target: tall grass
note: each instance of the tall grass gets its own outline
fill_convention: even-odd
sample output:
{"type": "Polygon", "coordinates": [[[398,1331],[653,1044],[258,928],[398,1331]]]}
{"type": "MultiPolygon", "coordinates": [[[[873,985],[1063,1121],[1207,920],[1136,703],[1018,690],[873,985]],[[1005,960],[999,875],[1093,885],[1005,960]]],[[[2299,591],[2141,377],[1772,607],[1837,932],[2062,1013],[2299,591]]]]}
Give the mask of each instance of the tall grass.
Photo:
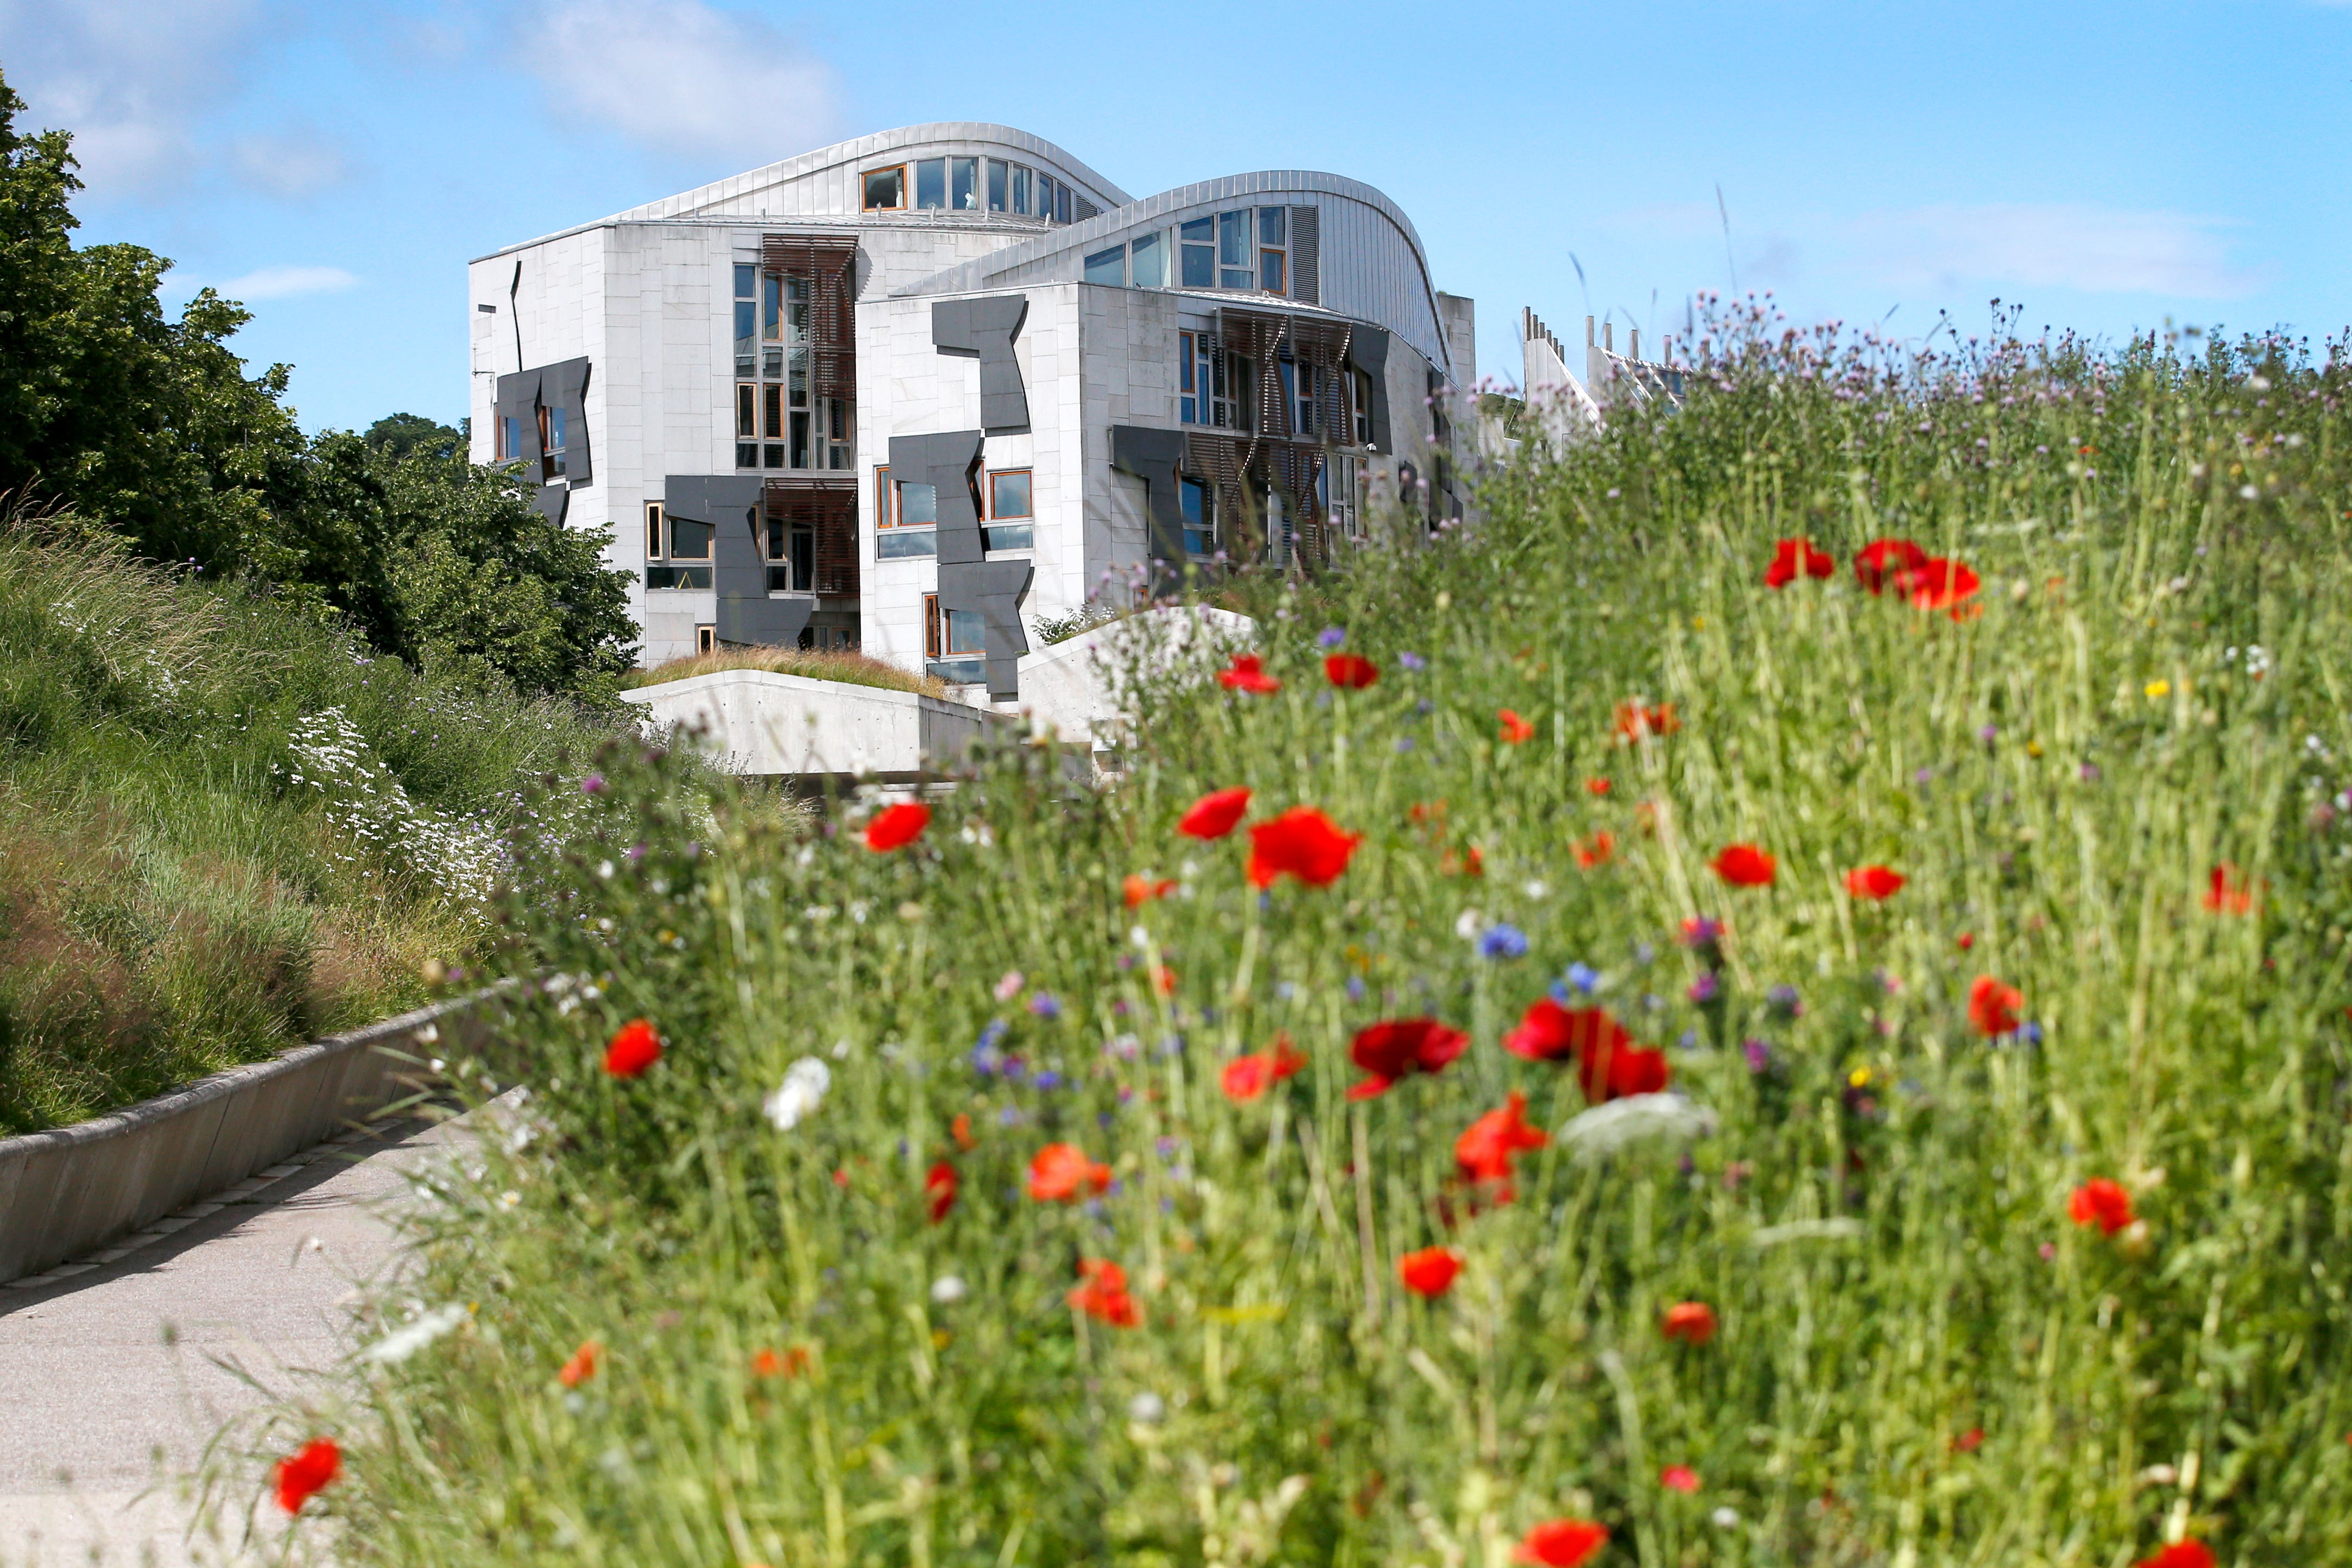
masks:
{"type": "Polygon", "coordinates": [[[215,589],[137,563],[103,546],[48,542],[27,527],[0,544],[0,1131],[26,1131],[85,1117],[421,999],[425,961],[462,962],[484,947],[498,835],[518,819],[524,777],[588,749],[622,721],[425,679],[251,588],[215,589]]]}
{"type": "Polygon", "coordinates": [[[852,650],[818,650],[776,647],[742,647],[678,658],[649,669],[632,670],[620,679],[622,690],[733,669],[757,669],[806,678],[943,697],[947,689],[943,682],[852,650]]]}
{"type": "Polygon", "coordinates": [[[1504,1563],[1540,1521],[1599,1521],[1610,1564],[2128,1564],[2184,1538],[2243,1564],[2351,1556],[2352,1059],[2345,1021],[2347,484],[2341,366],[2269,341],[2205,354],[2007,342],[1927,358],[1864,339],[1797,338],[1759,314],[1724,321],[1690,403],[1489,479],[1480,523],[1260,597],[1268,697],[1178,678],[1151,688],[1129,773],[1112,795],[1078,791],[1034,748],[992,752],[907,849],[870,852],[849,818],[802,834],[656,755],[611,758],[597,821],[516,950],[558,968],[516,1024],[531,1121],[447,1181],[383,1326],[455,1302],[445,1337],[371,1364],[361,1401],[286,1411],[262,1447],[330,1432],[350,1446],[348,1478],[323,1497],[343,1561],[401,1563],[1504,1563]],[[1498,1042],[1549,992],[1664,1049],[1676,1095],[1591,1117],[1575,1069],[1521,1059],[1498,1042]],[[1241,784],[1255,823],[1309,803],[1364,839],[1329,887],[1245,880],[1246,836],[1200,843],[1173,830],[1199,795],[1241,784]],[[1349,1041],[1374,1022],[1419,1016],[1468,1033],[1461,1058],[1364,1100],[1349,1041]],[[1852,558],[1887,535],[1970,564],[1982,586],[1949,607],[1862,591],[1852,558]],[[1500,1184],[1467,1179],[1457,1139],[1517,1092],[1546,1140],[1500,1184]],[[1066,1141],[1116,1178],[1068,1203],[1027,1194],[1029,1162],[1066,1141]],[[1305,1066],[1253,1100],[1226,1094],[1225,1068],[1286,1037],[1305,1066]],[[1120,1265],[1139,1321],[1072,1306],[1085,1259],[1120,1265]],[[601,1069],[607,1037],[643,1016],[666,1046],[641,1078],[601,1069]],[[1834,558],[1834,575],[1765,586],[1777,541],[1805,536],[1834,558]],[[2071,1194],[2112,1180],[2140,1222],[2112,1234],[2070,1217],[2071,1194]],[[1442,1296],[1405,1289],[1400,1260],[1440,1247],[1463,1265],[1442,1296]],[[1713,862],[1738,842],[1775,857],[1769,886],[1731,886],[1713,862]],[[1377,685],[1335,689],[1320,664],[1334,644],[1379,666],[1377,685]],[[806,1058],[830,1080],[814,1106],[767,1100],[806,1058]],[[2019,990],[2016,1028],[1970,1007],[1979,976],[2019,990]],[[1846,872],[1882,864],[1906,879],[1884,902],[1851,891],[1846,872]],[[1694,1302],[1719,1326],[1701,1342],[1667,1333],[1694,1302]],[[928,1173],[954,1171],[953,1208],[932,1224],[928,1173]]]}

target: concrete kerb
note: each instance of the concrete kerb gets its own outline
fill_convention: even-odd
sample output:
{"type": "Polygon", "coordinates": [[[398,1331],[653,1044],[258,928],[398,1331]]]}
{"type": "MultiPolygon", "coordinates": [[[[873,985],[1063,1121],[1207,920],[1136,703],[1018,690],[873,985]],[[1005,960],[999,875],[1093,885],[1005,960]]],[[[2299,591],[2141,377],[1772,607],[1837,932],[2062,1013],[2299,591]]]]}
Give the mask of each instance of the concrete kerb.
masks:
{"type": "Polygon", "coordinates": [[[269,1060],[226,1069],[179,1089],[79,1124],[0,1140],[0,1284],[36,1273],[99,1248],[198,1199],[210,1196],[415,1094],[424,1085],[413,1068],[418,1055],[478,1052],[495,991],[428,1006],[350,1033],[296,1047],[269,1060]]]}

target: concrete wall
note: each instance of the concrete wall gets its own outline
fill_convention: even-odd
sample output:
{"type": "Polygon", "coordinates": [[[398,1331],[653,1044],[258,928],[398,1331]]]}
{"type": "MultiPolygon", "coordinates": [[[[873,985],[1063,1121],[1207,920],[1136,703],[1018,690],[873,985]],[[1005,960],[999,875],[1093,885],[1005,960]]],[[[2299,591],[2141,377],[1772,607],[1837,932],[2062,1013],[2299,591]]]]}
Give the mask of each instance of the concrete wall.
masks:
{"type": "Polygon", "coordinates": [[[1065,742],[1105,752],[1125,743],[1125,695],[1134,680],[1192,664],[1202,668],[1223,663],[1231,652],[1247,647],[1256,633],[1254,620],[1234,612],[1202,606],[1177,606],[1152,610],[1120,619],[1034,651],[1020,660],[1021,707],[1037,731],[1053,732],[1065,742]]]}
{"type": "Polygon", "coordinates": [[[982,710],[915,693],[814,679],[756,669],[733,669],[631,689],[621,696],[646,708],[649,726],[665,734],[677,731],[712,754],[725,771],[745,774],[847,780],[874,774],[892,783],[912,781],[952,767],[999,716],[982,710]]]}
{"type": "Polygon", "coordinates": [[[478,998],[421,1010],[358,1031],[296,1047],[270,1060],[215,1074],[172,1093],[73,1126],[0,1140],[0,1283],[34,1273],[100,1247],[192,1202],[215,1193],[417,1092],[420,1058],[480,1049],[495,1002],[478,998]]]}

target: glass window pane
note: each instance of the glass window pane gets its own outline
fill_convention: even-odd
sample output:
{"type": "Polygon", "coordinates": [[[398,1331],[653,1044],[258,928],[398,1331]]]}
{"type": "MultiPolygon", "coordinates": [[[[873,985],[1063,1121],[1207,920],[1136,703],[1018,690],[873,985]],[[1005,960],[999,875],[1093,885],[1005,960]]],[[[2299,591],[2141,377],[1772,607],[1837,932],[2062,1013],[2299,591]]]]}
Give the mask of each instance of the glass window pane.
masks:
{"type": "Polygon", "coordinates": [[[1247,268],[1251,263],[1254,247],[1252,234],[1252,214],[1249,209],[1219,214],[1220,234],[1220,263],[1222,267],[1247,268]]]}
{"type": "Polygon", "coordinates": [[[1139,288],[1159,288],[1166,285],[1166,249],[1161,233],[1150,233],[1137,237],[1131,243],[1131,279],[1134,286],[1139,288]]]}
{"type": "Polygon", "coordinates": [[[984,621],[978,612],[950,609],[944,612],[943,617],[946,622],[946,654],[950,657],[985,653],[984,621]]]}
{"type": "Polygon", "coordinates": [[[1208,288],[1214,286],[1214,249],[1209,245],[1188,245],[1181,247],[1181,284],[1186,287],[1208,288]]]}
{"type": "Polygon", "coordinates": [[[1281,293],[1286,291],[1286,252],[1268,248],[1260,251],[1260,274],[1259,288],[1267,292],[1281,293]]]}
{"type": "Polygon", "coordinates": [[[904,527],[934,526],[937,521],[937,493],[934,486],[909,482],[900,482],[898,486],[899,500],[899,525],[904,527]]]}
{"type": "Polygon", "coordinates": [[[1259,242],[1262,246],[1286,246],[1286,208],[1280,206],[1269,206],[1258,209],[1259,242]]]}
{"type": "Polygon", "coordinates": [[[756,438],[755,417],[756,387],[743,384],[738,387],[737,412],[737,436],[740,438],[756,438]]]}
{"type": "Polygon", "coordinates": [[[1221,268],[1219,287],[1225,289],[1247,290],[1253,288],[1252,274],[1246,269],[1227,268],[1221,268]]]}
{"type": "Polygon", "coordinates": [[[781,469],[785,468],[785,447],[781,443],[769,443],[764,447],[764,467],[772,469],[781,469]]]}
{"type": "Polygon", "coordinates": [[[987,174],[988,209],[992,212],[1003,213],[1008,210],[1008,165],[1001,160],[992,160],[988,162],[987,174]]]}
{"type": "Polygon", "coordinates": [[[782,290],[782,279],[778,275],[769,274],[762,278],[761,313],[761,336],[765,341],[775,342],[780,336],[782,290]]]}
{"type": "Polygon", "coordinates": [[[756,468],[758,463],[759,448],[756,442],[738,442],[736,448],[736,466],[740,468],[756,468]]]}
{"type": "Polygon", "coordinates": [[[1068,185],[1057,183],[1055,194],[1055,221],[1065,224],[1071,222],[1071,202],[1073,192],[1068,185]]]}
{"type": "Polygon", "coordinates": [[[713,525],[706,521],[674,517],[669,520],[671,533],[671,555],[672,559],[709,560],[713,525]]]}
{"type": "Polygon", "coordinates": [[[1050,175],[1041,171],[1036,175],[1036,215],[1050,221],[1053,216],[1054,205],[1054,181],[1050,175]]]}
{"type": "Polygon", "coordinates": [[[1032,171],[1025,166],[1013,165],[1012,179],[1012,211],[1018,215],[1027,216],[1031,209],[1031,196],[1032,171]]]}
{"type": "Polygon", "coordinates": [[[811,416],[808,413],[796,411],[791,415],[791,466],[798,469],[810,467],[809,456],[811,442],[811,416]]]}
{"type": "MultiPolygon", "coordinates": [[[[868,209],[897,209],[904,206],[904,172],[902,166],[867,172],[864,177],[864,206],[868,209]]],[[[745,291],[739,288],[739,294],[745,291]]]]}
{"type": "Polygon", "coordinates": [[[1188,393],[1194,391],[1193,348],[1193,334],[1188,331],[1180,333],[1180,390],[1188,393]]]}
{"type": "Polygon", "coordinates": [[[777,384],[767,384],[763,389],[763,427],[761,434],[772,440],[782,437],[782,386],[777,384]]]}
{"type": "Polygon", "coordinates": [[[755,266],[747,264],[737,264],[734,268],[734,296],[738,299],[749,299],[755,293],[754,281],[757,269],[755,266]]]}
{"type": "Polygon", "coordinates": [[[1125,285],[1125,247],[1119,246],[1087,256],[1085,260],[1084,280],[1087,283],[1118,287],[1125,285]]]}
{"type": "Polygon", "coordinates": [[[734,314],[734,333],[736,341],[736,352],[740,359],[753,353],[755,342],[757,306],[755,301],[749,300],[736,301],[734,314]]]}
{"type": "Polygon", "coordinates": [[[877,558],[885,559],[932,555],[936,553],[935,536],[929,532],[905,533],[892,532],[878,537],[877,542],[877,558]]]}
{"type": "Polygon", "coordinates": [[[978,158],[960,157],[950,160],[950,207],[957,211],[977,211],[979,207],[978,188],[978,158]]]}
{"type": "Polygon", "coordinates": [[[916,205],[918,209],[940,209],[946,205],[946,162],[943,158],[918,161],[916,167],[916,205]]]}
{"type": "Polygon", "coordinates": [[[1182,240],[1188,242],[1209,243],[1214,240],[1214,219],[1210,216],[1186,222],[1181,226],[1180,236],[1182,240]]]}
{"type": "Polygon", "coordinates": [[[992,477],[991,517],[997,520],[1027,518],[1032,515],[1031,494],[1031,473],[1027,469],[995,473],[992,477]]]}

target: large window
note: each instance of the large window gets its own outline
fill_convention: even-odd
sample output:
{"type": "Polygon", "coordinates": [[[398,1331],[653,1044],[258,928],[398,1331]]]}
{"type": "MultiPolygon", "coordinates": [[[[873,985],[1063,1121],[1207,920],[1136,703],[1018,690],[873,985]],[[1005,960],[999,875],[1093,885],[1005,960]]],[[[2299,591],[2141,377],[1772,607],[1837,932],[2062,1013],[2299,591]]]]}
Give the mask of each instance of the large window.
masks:
{"type": "Polygon", "coordinates": [[[1226,353],[1207,332],[1180,331],[1179,409],[1181,422],[1230,429],[1252,429],[1251,394],[1255,380],[1253,364],[1242,355],[1226,353]]]}
{"type": "Polygon", "coordinates": [[[863,177],[863,206],[866,211],[899,210],[906,206],[906,170],[903,164],[887,168],[865,171],[863,177]]]}
{"type": "Polygon", "coordinates": [[[736,465],[739,468],[846,470],[853,467],[854,411],[846,399],[815,397],[813,393],[812,287],[808,279],[764,271],[753,263],[734,266],[735,369],[738,379],[735,416],[736,465]]]}
{"type": "Polygon", "coordinates": [[[814,592],[815,580],[815,536],[812,524],[771,517],[764,521],[764,537],[767,588],[772,592],[814,592]]]}
{"type": "Polygon", "coordinates": [[[1279,294],[1286,291],[1287,209],[1280,206],[1258,208],[1259,272],[1258,286],[1261,291],[1279,294]]]}
{"type": "Polygon", "coordinates": [[[877,504],[877,560],[934,555],[936,552],[937,496],[933,485],[892,482],[887,465],[875,468],[877,504]]]}
{"type": "Polygon", "coordinates": [[[1254,209],[1242,209],[1220,214],[1218,219],[1219,288],[1248,290],[1253,286],[1254,209]]]}
{"type": "MultiPolygon", "coordinates": [[[[1177,230],[1174,283],[1185,289],[1215,289],[1287,294],[1291,280],[1289,209],[1281,205],[1231,211],[1183,222],[1177,230]]],[[[1132,242],[1135,287],[1162,287],[1171,279],[1161,236],[1155,234],[1132,242]],[[1152,257],[1147,267],[1147,246],[1152,257]]]]}
{"type": "Polygon", "coordinates": [[[925,654],[929,674],[953,683],[972,683],[985,679],[985,631],[983,618],[976,612],[940,609],[938,594],[924,595],[925,654]]]}
{"type": "Polygon", "coordinates": [[[1324,384],[1324,373],[1314,365],[1297,363],[1286,359],[1279,362],[1278,370],[1285,401],[1291,412],[1293,429],[1297,437],[1311,438],[1319,435],[1318,397],[1324,384]]]}
{"type": "Polygon", "coordinates": [[[1129,244],[1131,280],[1136,288],[1159,288],[1167,285],[1167,249],[1164,234],[1154,232],[1136,237],[1129,244]]]}
{"type": "Polygon", "coordinates": [[[666,517],[664,502],[649,500],[645,507],[646,561],[644,580],[647,590],[709,590],[712,585],[711,549],[712,525],[704,521],[666,517]]]}
{"type": "Polygon", "coordinates": [[[1185,288],[1212,288],[1215,286],[1215,219],[1211,216],[1185,222],[1180,228],[1181,261],[1181,283],[1185,288]]]}
{"type": "Polygon", "coordinates": [[[915,165],[915,207],[919,210],[945,209],[947,203],[947,162],[944,157],[918,161],[915,165]]]}
{"type": "Polygon", "coordinates": [[[1185,478],[1181,480],[1184,548],[1189,557],[1208,557],[1216,552],[1215,490],[1202,479],[1185,478]]]}
{"type": "Polygon", "coordinates": [[[1024,468],[992,470],[988,474],[988,524],[984,531],[984,547],[990,551],[1025,549],[1034,547],[1034,518],[1032,496],[1032,469],[1024,468]]]}
{"type": "Polygon", "coordinates": [[[1126,283],[1126,247],[1121,245],[1087,256],[1084,264],[1084,281],[1089,284],[1120,287],[1126,283]]]}

